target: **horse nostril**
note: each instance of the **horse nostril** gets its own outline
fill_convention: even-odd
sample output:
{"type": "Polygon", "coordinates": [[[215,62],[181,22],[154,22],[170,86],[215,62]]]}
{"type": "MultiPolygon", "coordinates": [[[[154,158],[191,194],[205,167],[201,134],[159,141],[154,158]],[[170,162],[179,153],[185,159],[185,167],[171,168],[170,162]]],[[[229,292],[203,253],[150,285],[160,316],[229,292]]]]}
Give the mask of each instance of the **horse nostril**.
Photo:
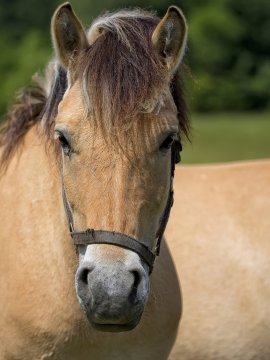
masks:
{"type": "Polygon", "coordinates": [[[137,289],[138,286],[141,280],[141,276],[142,277],[140,273],[137,271],[135,270],[130,272],[133,274],[134,278],[134,282],[133,287],[137,289]]]}
{"type": "Polygon", "coordinates": [[[86,269],[82,270],[82,271],[80,275],[80,278],[81,282],[85,284],[86,286],[88,283],[88,279],[89,269],[86,269]]]}
{"type": "Polygon", "coordinates": [[[136,300],[138,287],[142,279],[142,276],[140,272],[136,270],[132,270],[134,271],[130,271],[134,278],[134,280],[132,288],[128,298],[131,303],[134,303],[135,301],[136,300]]]}
{"type": "Polygon", "coordinates": [[[89,265],[85,265],[79,269],[77,277],[78,281],[84,285],[88,285],[88,278],[89,274],[94,268],[94,267],[89,265]]]}

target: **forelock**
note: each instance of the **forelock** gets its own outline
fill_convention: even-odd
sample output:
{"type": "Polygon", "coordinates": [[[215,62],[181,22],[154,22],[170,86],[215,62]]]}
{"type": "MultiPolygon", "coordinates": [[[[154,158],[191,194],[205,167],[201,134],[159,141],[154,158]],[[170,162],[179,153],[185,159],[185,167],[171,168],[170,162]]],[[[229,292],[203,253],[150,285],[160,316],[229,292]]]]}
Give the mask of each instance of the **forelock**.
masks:
{"type": "Polygon", "coordinates": [[[139,10],[128,11],[124,10],[117,13],[106,14],[95,21],[87,33],[91,45],[82,55],[78,65],[79,71],[79,78],[82,83],[83,94],[87,105],[95,121],[103,122],[107,128],[128,122],[139,112],[149,112],[154,110],[162,100],[165,91],[168,87],[168,75],[154,51],[151,42],[151,36],[159,21],[157,17],[151,13],[139,10]],[[92,45],[90,39],[94,39],[92,45]]]}

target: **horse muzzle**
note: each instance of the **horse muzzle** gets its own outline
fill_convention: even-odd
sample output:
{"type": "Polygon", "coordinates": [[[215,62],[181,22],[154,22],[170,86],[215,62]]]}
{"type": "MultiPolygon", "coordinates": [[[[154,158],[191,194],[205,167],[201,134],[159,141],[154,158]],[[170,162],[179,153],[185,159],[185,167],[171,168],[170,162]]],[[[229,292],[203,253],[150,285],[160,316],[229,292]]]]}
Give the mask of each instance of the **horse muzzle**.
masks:
{"type": "Polygon", "coordinates": [[[87,251],[78,268],[76,275],[76,290],[80,305],[93,327],[98,330],[115,332],[132,330],[139,322],[148,298],[149,290],[149,275],[147,266],[143,266],[138,255],[128,250],[123,250],[128,253],[129,261],[126,262],[122,260],[107,262],[96,261],[94,256],[90,257],[86,254],[92,251],[90,249],[101,245],[89,245],[90,250],[87,251]]]}

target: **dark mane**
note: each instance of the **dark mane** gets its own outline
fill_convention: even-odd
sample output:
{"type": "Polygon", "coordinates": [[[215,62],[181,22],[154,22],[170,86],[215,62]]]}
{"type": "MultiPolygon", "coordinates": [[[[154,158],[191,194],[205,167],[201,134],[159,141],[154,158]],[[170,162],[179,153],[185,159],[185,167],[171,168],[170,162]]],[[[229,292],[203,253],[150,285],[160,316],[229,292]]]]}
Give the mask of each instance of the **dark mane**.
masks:
{"type": "MultiPolygon", "coordinates": [[[[102,120],[103,125],[107,129],[118,125],[122,126],[133,118],[139,112],[150,112],[158,108],[167,89],[168,82],[171,81],[171,92],[178,110],[178,114],[180,135],[189,136],[189,123],[187,115],[182,76],[183,68],[170,80],[165,68],[157,58],[151,46],[151,35],[159,21],[155,15],[140,10],[128,11],[123,10],[117,13],[107,14],[95,21],[89,31],[89,38],[92,32],[98,29],[101,35],[92,45],[81,54],[77,66],[78,76],[87,108],[93,115],[94,119],[102,120]]],[[[6,165],[29,129],[35,124],[42,121],[47,140],[51,139],[52,130],[58,106],[67,88],[67,72],[54,62],[50,62],[44,80],[36,82],[33,86],[22,91],[6,116],[4,124],[0,130],[1,161],[0,166],[6,165]]]]}
{"type": "Polygon", "coordinates": [[[15,101],[6,115],[3,120],[3,124],[0,128],[0,145],[1,149],[0,160],[0,170],[6,168],[10,159],[11,159],[25,135],[31,127],[40,122],[44,119],[44,123],[43,132],[49,141],[51,138],[51,130],[54,124],[54,118],[56,114],[58,105],[62,99],[67,87],[67,74],[55,61],[51,61],[48,65],[45,77],[43,78],[35,76],[33,79],[33,84],[27,88],[21,90],[18,94],[15,101]]]}
{"type": "Polygon", "coordinates": [[[42,112],[42,118],[44,123],[44,127],[45,133],[49,139],[52,133],[52,129],[54,125],[54,120],[57,113],[57,109],[59,104],[63,97],[68,85],[67,72],[59,64],[55,63],[55,75],[54,80],[51,87],[49,95],[42,112]]]}
{"type": "Polygon", "coordinates": [[[113,126],[123,126],[124,122],[129,122],[139,111],[148,111],[148,107],[153,107],[155,102],[162,96],[166,82],[165,75],[160,62],[155,55],[151,45],[151,35],[153,31],[158,23],[159,19],[149,14],[136,11],[136,17],[130,12],[122,12],[114,14],[113,21],[110,16],[99,19],[92,27],[89,32],[90,36],[92,31],[102,31],[102,34],[86,52],[82,55],[79,67],[79,77],[83,86],[83,93],[90,112],[93,114],[93,118],[103,123],[105,127],[110,129],[113,126]]]}
{"type": "Polygon", "coordinates": [[[1,156],[1,161],[0,166],[5,167],[15,151],[19,143],[21,142],[25,135],[32,126],[39,121],[39,117],[46,101],[44,89],[37,84],[33,86],[22,90],[17,96],[16,100],[4,118],[4,122],[0,129],[0,146],[2,151],[1,156]]]}
{"type": "Polygon", "coordinates": [[[160,20],[160,19],[151,13],[136,9],[132,11],[124,10],[114,14],[108,14],[96,20],[89,30],[89,38],[91,34],[99,32],[101,36],[82,54],[78,68],[78,73],[87,107],[93,115],[93,119],[103,123],[105,127],[110,128],[118,124],[123,127],[125,122],[129,123],[139,112],[151,112],[158,108],[167,90],[168,84],[171,80],[172,94],[178,109],[180,131],[188,137],[189,125],[187,116],[183,90],[182,71],[175,75],[173,79],[169,79],[168,71],[162,63],[153,48],[151,40],[152,34],[160,20]]]}

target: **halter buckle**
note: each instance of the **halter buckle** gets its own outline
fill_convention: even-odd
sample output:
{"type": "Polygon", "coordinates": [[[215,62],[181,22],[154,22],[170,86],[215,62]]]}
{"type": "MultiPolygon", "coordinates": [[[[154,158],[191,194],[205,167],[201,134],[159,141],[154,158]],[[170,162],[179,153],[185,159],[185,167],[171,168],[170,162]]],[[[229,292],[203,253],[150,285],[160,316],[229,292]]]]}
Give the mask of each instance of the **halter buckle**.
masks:
{"type": "Polygon", "coordinates": [[[69,223],[69,229],[70,233],[73,233],[74,232],[74,228],[72,223],[69,223]]]}

